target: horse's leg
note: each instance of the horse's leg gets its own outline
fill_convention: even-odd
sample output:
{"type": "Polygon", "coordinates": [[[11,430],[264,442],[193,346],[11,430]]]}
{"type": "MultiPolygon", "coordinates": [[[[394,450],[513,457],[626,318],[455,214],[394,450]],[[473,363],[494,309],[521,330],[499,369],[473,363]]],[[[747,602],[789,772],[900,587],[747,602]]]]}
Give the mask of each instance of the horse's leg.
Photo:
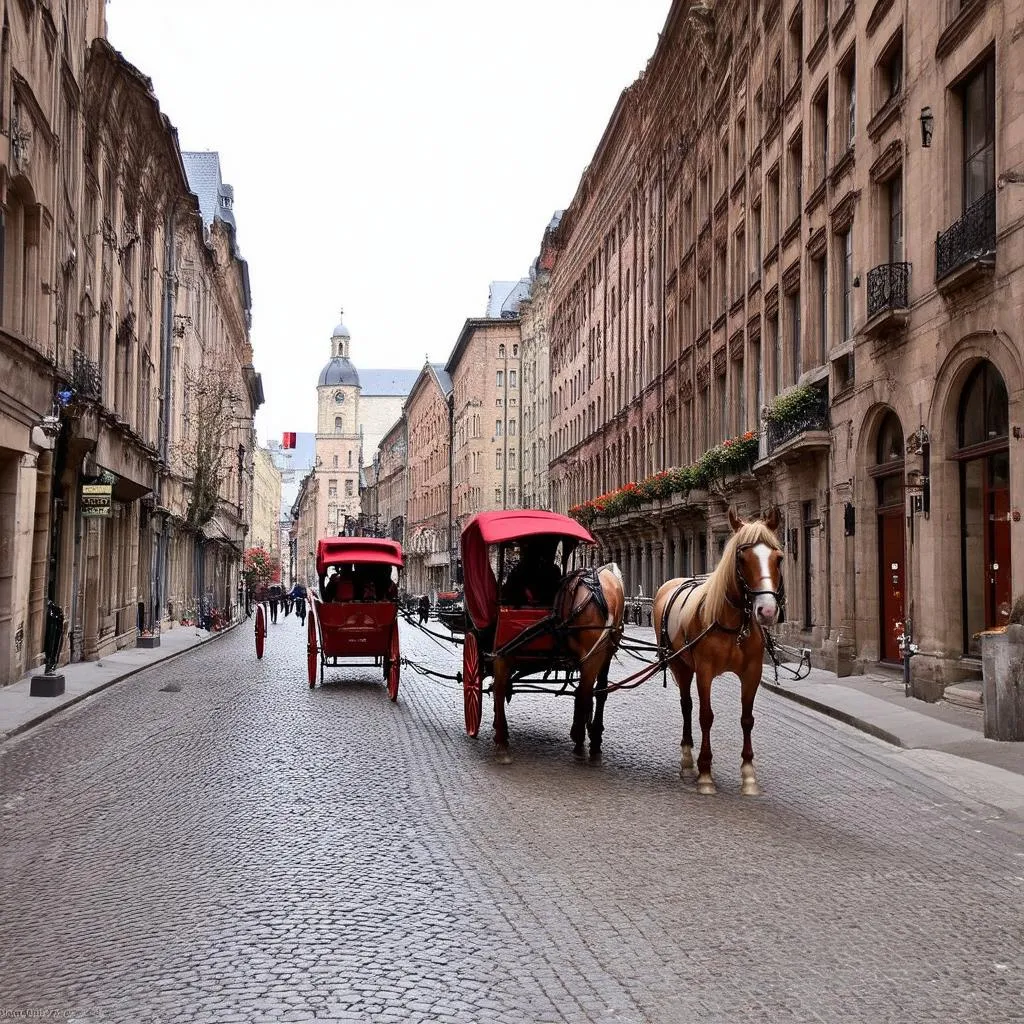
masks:
{"type": "Polygon", "coordinates": [[[578,758],[584,758],[584,743],[592,719],[593,709],[593,693],[596,672],[586,663],[580,671],[580,677],[574,699],[574,709],[573,724],[570,732],[570,736],[574,744],[574,756],[578,758]]]}
{"type": "Polygon", "coordinates": [[[751,737],[754,723],[753,704],[761,679],[761,664],[759,661],[741,680],[741,723],[743,734],[743,743],[741,769],[741,791],[743,795],[756,796],[761,794],[755,775],[751,737]]]}
{"type": "Polygon", "coordinates": [[[712,753],[710,735],[714,715],[711,704],[711,689],[714,676],[704,667],[697,667],[697,686],[699,702],[699,717],[702,735],[701,746],[697,762],[698,775],[696,786],[698,794],[712,795],[717,791],[711,775],[712,753]]]}
{"type": "Polygon", "coordinates": [[[681,752],[680,777],[685,777],[687,773],[692,771],[694,767],[693,753],[692,714],[693,703],[691,693],[691,686],[694,670],[677,657],[670,664],[670,668],[676,681],[680,695],[680,702],[683,719],[683,732],[681,742],[681,752]]]}
{"type": "Polygon", "coordinates": [[[496,748],[496,759],[499,764],[510,764],[512,759],[509,747],[508,730],[505,709],[505,697],[507,688],[508,668],[504,658],[499,658],[494,661],[492,694],[495,712],[494,717],[494,728],[496,748]]]}
{"type": "Polygon", "coordinates": [[[595,710],[589,733],[590,737],[590,760],[595,761],[600,760],[603,729],[603,713],[608,694],[608,678],[611,658],[610,656],[603,661],[602,666],[598,674],[595,689],[595,710]]]}

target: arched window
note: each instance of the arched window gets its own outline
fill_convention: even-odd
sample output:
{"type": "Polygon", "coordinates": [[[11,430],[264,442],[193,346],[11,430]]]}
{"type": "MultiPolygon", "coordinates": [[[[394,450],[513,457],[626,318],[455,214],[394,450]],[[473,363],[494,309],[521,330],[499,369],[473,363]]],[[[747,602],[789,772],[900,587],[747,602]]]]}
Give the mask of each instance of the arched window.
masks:
{"type": "Polygon", "coordinates": [[[1004,381],[996,368],[989,362],[983,361],[971,374],[965,385],[960,404],[958,420],[958,442],[961,449],[999,441],[1008,437],[1008,397],[1004,381]]]}
{"type": "Polygon", "coordinates": [[[963,626],[964,651],[970,654],[979,654],[977,635],[982,630],[1004,626],[1008,623],[1012,599],[1010,514],[1009,416],[1007,390],[1003,378],[992,363],[983,360],[971,373],[964,386],[958,409],[957,432],[961,490],[962,529],[961,550],[963,626]]]}
{"type": "Polygon", "coordinates": [[[500,344],[498,350],[498,354],[499,358],[505,358],[506,353],[506,349],[504,344],[500,344]]]}
{"type": "Polygon", "coordinates": [[[904,457],[903,440],[903,432],[899,419],[895,413],[890,410],[886,415],[879,430],[876,454],[876,460],[879,465],[883,465],[896,461],[902,461],[904,457]]]}
{"type": "Polygon", "coordinates": [[[336,416],[334,423],[334,432],[339,435],[342,431],[342,419],[340,416],[336,416]]]}

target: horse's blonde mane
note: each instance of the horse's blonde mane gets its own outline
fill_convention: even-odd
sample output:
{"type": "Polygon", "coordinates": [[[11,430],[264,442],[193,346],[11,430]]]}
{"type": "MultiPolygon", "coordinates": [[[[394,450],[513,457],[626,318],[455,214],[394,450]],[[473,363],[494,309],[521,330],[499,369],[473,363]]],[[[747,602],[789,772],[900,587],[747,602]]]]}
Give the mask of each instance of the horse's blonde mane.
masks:
{"type": "Polygon", "coordinates": [[[704,585],[703,592],[704,601],[701,618],[705,626],[717,620],[724,614],[727,603],[727,594],[729,587],[735,580],[736,551],[738,547],[747,545],[766,544],[774,550],[780,550],[780,545],[774,532],[761,520],[743,523],[739,530],[733,533],[726,544],[721,558],[716,568],[704,585]]]}

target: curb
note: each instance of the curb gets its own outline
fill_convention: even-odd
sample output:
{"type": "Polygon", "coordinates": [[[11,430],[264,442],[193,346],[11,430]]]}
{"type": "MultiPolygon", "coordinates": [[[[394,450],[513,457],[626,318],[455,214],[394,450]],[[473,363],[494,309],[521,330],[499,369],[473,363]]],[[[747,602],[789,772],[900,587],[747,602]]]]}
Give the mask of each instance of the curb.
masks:
{"type": "Polygon", "coordinates": [[[762,677],[761,687],[805,707],[825,715],[868,734],[882,741],[902,749],[907,749],[902,741],[894,734],[852,714],[833,707],[826,703],[782,687],[762,677]]]}
{"type": "Polygon", "coordinates": [[[57,705],[43,710],[35,717],[0,735],[0,743],[24,733],[52,717],[92,696],[105,690],[129,678],[156,666],[161,665],[188,654],[219,639],[247,620],[239,620],[211,636],[188,648],[151,661],[147,664],[130,669],[124,673],[98,685],[93,689],[75,696],[57,705]]]}

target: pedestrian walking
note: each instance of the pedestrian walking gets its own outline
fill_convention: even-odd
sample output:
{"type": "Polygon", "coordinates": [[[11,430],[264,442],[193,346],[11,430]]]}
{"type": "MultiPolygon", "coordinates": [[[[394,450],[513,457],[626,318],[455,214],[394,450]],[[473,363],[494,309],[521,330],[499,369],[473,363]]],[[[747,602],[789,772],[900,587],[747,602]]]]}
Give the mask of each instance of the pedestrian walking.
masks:
{"type": "Polygon", "coordinates": [[[269,593],[270,619],[272,623],[277,624],[278,609],[280,601],[280,587],[271,587],[269,593]]]}
{"type": "Polygon", "coordinates": [[[418,603],[419,622],[424,623],[428,621],[430,608],[430,598],[426,595],[422,595],[418,603]]]}
{"type": "Polygon", "coordinates": [[[306,591],[304,586],[300,583],[296,582],[289,593],[289,597],[294,606],[296,616],[304,627],[306,616],[306,591]]]}

